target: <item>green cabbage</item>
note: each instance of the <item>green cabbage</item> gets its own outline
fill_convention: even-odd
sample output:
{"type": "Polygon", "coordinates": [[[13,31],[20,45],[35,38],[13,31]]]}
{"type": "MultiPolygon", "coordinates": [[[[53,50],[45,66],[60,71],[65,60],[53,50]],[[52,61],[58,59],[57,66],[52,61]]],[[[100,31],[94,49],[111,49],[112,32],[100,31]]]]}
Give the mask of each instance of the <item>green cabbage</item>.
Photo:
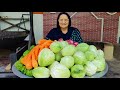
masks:
{"type": "Polygon", "coordinates": [[[15,66],[17,70],[21,71],[21,69],[22,69],[24,65],[19,61],[21,60],[19,60],[15,62],[15,66]]]}
{"type": "Polygon", "coordinates": [[[92,76],[93,75],[97,72],[97,68],[93,63],[93,62],[88,61],[85,66],[86,75],[88,76],[92,76]]]}
{"type": "Polygon", "coordinates": [[[100,58],[102,59],[96,59],[92,61],[95,66],[97,67],[97,71],[103,71],[105,69],[106,65],[105,61],[103,60],[105,59],[100,58]]]}
{"type": "Polygon", "coordinates": [[[69,45],[67,41],[60,41],[60,45],[62,48],[62,49],[68,45],[69,45]]]}
{"type": "Polygon", "coordinates": [[[25,66],[23,73],[24,74],[26,74],[27,70],[25,66]]]}
{"type": "Polygon", "coordinates": [[[44,67],[36,67],[38,68],[34,68],[32,71],[33,76],[36,78],[49,78],[50,76],[50,70],[48,68],[44,67]]]}
{"type": "Polygon", "coordinates": [[[69,70],[74,64],[74,58],[71,56],[66,56],[62,58],[61,59],[60,64],[61,64],[65,65],[69,70]]]}
{"type": "Polygon", "coordinates": [[[84,68],[83,65],[74,65],[71,69],[71,76],[74,78],[83,78],[84,77],[86,73],[84,68]]]}
{"type": "Polygon", "coordinates": [[[93,52],[96,58],[97,54],[97,49],[94,45],[90,45],[88,50],[93,52]]]}
{"type": "Polygon", "coordinates": [[[105,63],[106,62],[104,57],[98,56],[94,59],[99,60],[100,60],[104,62],[105,63]]]}
{"type": "Polygon", "coordinates": [[[89,45],[86,43],[81,43],[76,46],[76,51],[80,51],[85,52],[89,49],[89,45]]]}
{"type": "Polygon", "coordinates": [[[55,59],[56,61],[60,61],[63,56],[62,56],[61,52],[55,54],[55,59]]]}
{"type": "Polygon", "coordinates": [[[98,50],[97,51],[97,56],[105,58],[104,57],[104,52],[100,49],[98,50]]]}
{"type": "Polygon", "coordinates": [[[32,70],[33,69],[29,70],[26,70],[26,73],[25,74],[30,77],[33,77],[32,70]]]}
{"type": "Polygon", "coordinates": [[[36,45],[32,45],[30,48],[31,51],[35,46],[36,45]]]}
{"type": "Polygon", "coordinates": [[[39,66],[47,66],[52,64],[55,60],[55,55],[50,49],[46,48],[45,48],[43,49],[42,49],[38,56],[38,62],[39,66]]]}
{"type": "Polygon", "coordinates": [[[56,41],[52,43],[51,42],[50,48],[52,52],[56,53],[60,52],[62,48],[60,44],[60,42],[56,41]]]}
{"type": "Polygon", "coordinates": [[[91,61],[95,59],[95,56],[93,52],[91,51],[86,51],[85,54],[87,60],[91,61]]]}
{"type": "Polygon", "coordinates": [[[74,54],[75,52],[75,46],[71,45],[69,45],[65,47],[61,50],[62,55],[65,56],[70,56],[74,54]]]}
{"type": "Polygon", "coordinates": [[[24,66],[19,70],[23,73],[27,72],[26,71],[26,67],[24,66]]]}
{"type": "Polygon", "coordinates": [[[23,54],[23,56],[26,56],[30,51],[31,50],[26,50],[23,54]]]}
{"type": "Polygon", "coordinates": [[[32,45],[29,50],[26,50],[23,54],[23,56],[26,56],[28,53],[29,55],[29,53],[35,46],[36,45],[32,45]]]}
{"type": "Polygon", "coordinates": [[[79,51],[75,52],[75,54],[73,55],[75,62],[75,64],[82,64],[80,65],[85,64],[86,60],[85,54],[81,51],[79,51]]]}
{"type": "Polygon", "coordinates": [[[70,76],[70,71],[66,66],[59,63],[60,62],[55,61],[49,68],[50,70],[50,74],[52,78],[69,78],[70,76]]]}

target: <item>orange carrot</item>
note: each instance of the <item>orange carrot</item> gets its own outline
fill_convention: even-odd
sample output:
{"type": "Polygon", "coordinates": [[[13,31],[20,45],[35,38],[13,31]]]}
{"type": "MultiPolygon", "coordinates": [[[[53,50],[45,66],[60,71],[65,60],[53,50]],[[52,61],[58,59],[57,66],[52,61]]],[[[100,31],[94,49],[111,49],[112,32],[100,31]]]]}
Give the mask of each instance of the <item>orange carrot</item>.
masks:
{"type": "Polygon", "coordinates": [[[28,54],[24,57],[21,59],[21,63],[25,65],[26,67],[26,69],[30,69],[38,67],[38,56],[42,49],[47,48],[49,48],[51,43],[55,41],[50,40],[42,39],[38,41],[38,45],[35,46],[29,53],[30,54],[28,54]]]}
{"type": "Polygon", "coordinates": [[[32,63],[32,59],[30,60],[28,60],[25,66],[27,67],[25,68],[29,70],[33,68],[32,63]]]}
{"type": "Polygon", "coordinates": [[[40,39],[38,42],[39,46],[40,45],[47,41],[46,39],[40,39]]]}
{"type": "Polygon", "coordinates": [[[25,65],[27,62],[28,55],[27,55],[21,59],[21,63],[25,65]]]}
{"type": "Polygon", "coordinates": [[[32,69],[33,68],[32,65],[32,53],[28,54],[28,58],[27,56],[25,67],[26,65],[26,69],[32,69]]]}
{"type": "Polygon", "coordinates": [[[47,41],[43,44],[41,44],[45,47],[47,45],[51,46],[49,45],[53,42],[49,40],[50,41],[47,41]]]}
{"type": "Polygon", "coordinates": [[[38,63],[36,59],[35,61],[35,56],[33,52],[32,55],[32,65],[34,68],[38,67],[38,63]]]}
{"type": "Polygon", "coordinates": [[[35,55],[35,59],[38,60],[39,49],[41,49],[37,46],[35,49],[34,53],[35,55]]]}
{"type": "Polygon", "coordinates": [[[41,50],[45,48],[44,44],[43,46],[42,44],[40,47],[41,50]]]}
{"type": "Polygon", "coordinates": [[[50,47],[46,45],[45,48],[49,48],[50,47]]]}

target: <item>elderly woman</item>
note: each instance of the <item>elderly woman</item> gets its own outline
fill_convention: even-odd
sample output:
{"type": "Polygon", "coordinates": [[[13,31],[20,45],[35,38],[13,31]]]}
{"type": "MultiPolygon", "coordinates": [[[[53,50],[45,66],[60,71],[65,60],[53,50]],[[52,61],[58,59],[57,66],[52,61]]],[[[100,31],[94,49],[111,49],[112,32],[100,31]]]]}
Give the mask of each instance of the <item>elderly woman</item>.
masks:
{"type": "Polygon", "coordinates": [[[83,38],[82,40],[80,32],[77,28],[71,27],[71,19],[69,15],[70,14],[68,14],[64,12],[63,12],[59,14],[57,20],[57,27],[52,29],[53,30],[49,30],[51,31],[47,34],[46,39],[57,40],[61,39],[66,40],[70,40],[70,39],[74,41],[79,43],[83,42],[83,38]]]}

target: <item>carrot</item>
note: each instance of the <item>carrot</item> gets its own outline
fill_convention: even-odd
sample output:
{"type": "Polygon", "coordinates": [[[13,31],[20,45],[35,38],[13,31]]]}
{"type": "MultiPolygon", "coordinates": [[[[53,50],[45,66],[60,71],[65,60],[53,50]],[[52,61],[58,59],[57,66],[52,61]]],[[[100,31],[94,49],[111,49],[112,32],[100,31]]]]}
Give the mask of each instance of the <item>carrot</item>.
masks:
{"type": "Polygon", "coordinates": [[[34,53],[35,55],[35,59],[38,60],[39,49],[41,49],[37,46],[35,49],[34,53]]]}
{"type": "Polygon", "coordinates": [[[24,57],[21,59],[21,63],[25,65],[26,67],[26,69],[30,69],[38,67],[38,56],[42,49],[47,48],[49,48],[51,43],[55,41],[50,40],[42,39],[38,41],[38,45],[37,45],[33,48],[32,49],[29,53],[30,54],[28,54],[24,57]]]}
{"type": "Polygon", "coordinates": [[[26,65],[26,69],[32,69],[33,68],[32,63],[32,53],[28,54],[28,58],[27,56],[25,67],[26,65]]]}
{"type": "Polygon", "coordinates": [[[42,45],[38,47],[41,49],[41,50],[45,48],[45,47],[46,46],[42,45]]]}
{"type": "Polygon", "coordinates": [[[34,68],[38,67],[38,63],[36,59],[35,61],[35,56],[33,52],[32,55],[32,65],[34,68]]]}
{"type": "Polygon", "coordinates": [[[21,63],[25,65],[26,67],[26,69],[32,69],[31,56],[32,55],[26,55],[23,59],[22,57],[21,63]]]}
{"type": "Polygon", "coordinates": [[[40,39],[38,42],[39,46],[40,45],[47,41],[46,39],[40,39]]]}
{"type": "Polygon", "coordinates": [[[49,48],[48,44],[47,46],[46,44],[45,48],[49,48]]]}
{"type": "Polygon", "coordinates": [[[25,68],[29,70],[33,68],[32,63],[32,59],[30,60],[28,60],[25,66],[27,67],[25,68]]]}
{"type": "Polygon", "coordinates": [[[39,49],[39,51],[38,55],[39,55],[42,49],[39,49]]]}
{"type": "Polygon", "coordinates": [[[24,66],[25,64],[24,59],[23,57],[20,61],[24,66]]]}
{"type": "Polygon", "coordinates": [[[27,55],[21,59],[21,63],[25,65],[27,62],[28,55],[27,55]]]}
{"type": "Polygon", "coordinates": [[[49,47],[52,42],[50,39],[49,41],[47,41],[43,44],[42,44],[44,47],[48,45],[49,47]]]}

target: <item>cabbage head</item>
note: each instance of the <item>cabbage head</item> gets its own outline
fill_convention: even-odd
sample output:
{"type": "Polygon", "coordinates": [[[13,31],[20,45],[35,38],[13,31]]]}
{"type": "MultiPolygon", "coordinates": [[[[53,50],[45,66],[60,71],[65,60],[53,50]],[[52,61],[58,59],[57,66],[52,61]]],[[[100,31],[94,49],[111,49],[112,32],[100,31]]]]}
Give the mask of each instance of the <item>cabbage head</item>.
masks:
{"type": "Polygon", "coordinates": [[[71,56],[64,56],[66,57],[62,57],[60,63],[61,64],[65,65],[69,70],[74,64],[74,58],[71,56]]]}
{"type": "Polygon", "coordinates": [[[86,43],[81,43],[76,46],[76,51],[80,51],[85,52],[89,49],[89,45],[86,43]]]}
{"type": "Polygon", "coordinates": [[[104,52],[100,49],[98,50],[97,51],[97,56],[105,58],[104,57],[104,52]]]}
{"type": "Polygon", "coordinates": [[[93,52],[96,58],[97,54],[97,48],[93,45],[89,45],[89,49],[88,50],[93,52]]]}
{"type": "Polygon", "coordinates": [[[76,51],[78,52],[75,52],[73,56],[74,58],[75,64],[81,64],[81,65],[85,64],[87,59],[86,58],[85,54],[81,51],[76,51]]]}
{"type": "Polygon", "coordinates": [[[36,67],[38,68],[34,68],[32,71],[33,76],[36,78],[49,78],[50,76],[50,70],[48,68],[44,67],[36,67]]]}
{"type": "Polygon", "coordinates": [[[54,41],[56,42],[51,43],[50,48],[52,52],[56,53],[60,52],[62,48],[59,41],[54,41]]]}
{"type": "Polygon", "coordinates": [[[66,66],[61,64],[57,61],[56,61],[48,68],[50,69],[50,73],[52,78],[69,78],[70,76],[70,71],[66,66]]]}
{"type": "Polygon", "coordinates": [[[77,65],[74,65],[71,69],[71,76],[74,78],[81,78],[85,77],[85,75],[86,73],[84,68],[83,65],[75,64],[77,65]]]}
{"type": "Polygon", "coordinates": [[[62,49],[68,45],[69,45],[67,41],[62,41],[61,40],[60,45],[62,49]]]}
{"type": "Polygon", "coordinates": [[[97,72],[97,68],[93,63],[93,62],[88,61],[85,66],[86,75],[88,76],[92,76],[93,75],[97,72]]]}
{"type": "Polygon", "coordinates": [[[50,49],[46,48],[45,48],[43,49],[42,49],[38,56],[38,62],[39,66],[47,66],[52,64],[55,60],[55,55],[50,49]]]}
{"type": "Polygon", "coordinates": [[[71,45],[69,45],[65,47],[61,50],[61,52],[63,56],[72,56],[75,52],[75,46],[71,45]]]}
{"type": "Polygon", "coordinates": [[[104,62],[105,64],[106,62],[104,57],[97,56],[95,59],[98,60],[100,60],[104,62]]]}
{"type": "Polygon", "coordinates": [[[56,61],[60,61],[63,56],[62,56],[61,52],[55,54],[55,59],[56,61]]]}
{"type": "Polygon", "coordinates": [[[95,66],[97,67],[97,71],[100,72],[98,71],[103,71],[105,69],[106,65],[105,61],[104,61],[100,59],[96,59],[92,61],[95,66]]]}
{"type": "Polygon", "coordinates": [[[94,60],[95,58],[95,56],[93,52],[92,51],[88,51],[86,52],[85,53],[86,59],[90,61],[94,60]]]}

